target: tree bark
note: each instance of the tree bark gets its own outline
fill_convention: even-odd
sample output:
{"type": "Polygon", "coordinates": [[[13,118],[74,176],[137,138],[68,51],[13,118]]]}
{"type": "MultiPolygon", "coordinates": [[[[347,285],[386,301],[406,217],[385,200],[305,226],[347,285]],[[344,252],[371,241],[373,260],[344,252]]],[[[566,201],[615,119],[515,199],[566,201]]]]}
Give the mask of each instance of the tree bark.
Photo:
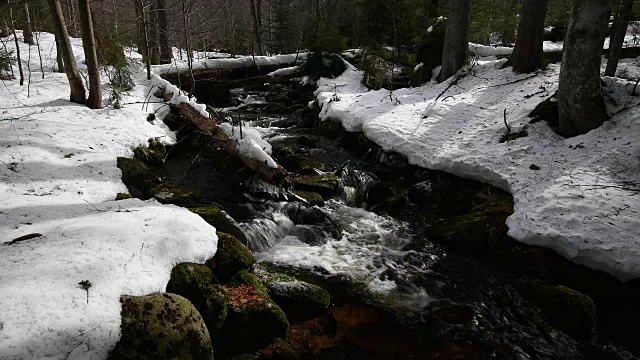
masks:
{"type": "Polygon", "coordinates": [[[61,5],[59,0],[47,0],[49,7],[56,36],[56,44],[57,48],[62,54],[65,72],[67,76],[70,86],[70,101],[82,104],[85,104],[85,91],[77,66],[70,42],[69,35],[65,26],[61,5]]]}
{"type": "Polygon", "coordinates": [[[445,34],[445,39],[444,43],[442,67],[439,78],[441,82],[447,79],[453,75],[465,65],[467,61],[468,45],[470,22],[470,0],[450,0],[449,2],[448,15],[449,13],[447,28],[445,34]]]}
{"type": "Polygon", "coordinates": [[[629,21],[632,15],[632,11],[634,0],[622,0],[613,26],[613,33],[610,39],[608,61],[604,75],[613,77],[616,73],[617,67],[620,57],[621,50],[623,45],[629,21]]]}
{"type": "Polygon", "coordinates": [[[160,64],[170,64],[173,56],[171,46],[170,48],[169,41],[168,14],[166,4],[166,0],[156,0],[158,25],[159,31],[160,59],[160,64]]]}
{"type": "Polygon", "coordinates": [[[263,55],[262,34],[261,11],[261,0],[250,0],[251,14],[253,22],[253,28],[255,40],[258,50],[258,55],[263,55]]]}
{"type": "Polygon", "coordinates": [[[24,5],[25,19],[25,28],[23,32],[23,36],[24,42],[30,45],[35,45],[34,40],[30,16],[28,1],[25,1],[24,5]]]}
{"type": "Polygon", "coordinates": [[[146,19],[145,15],[143,2],[140,0],[133,0],[135,11],[136,17],[136,21],[137,39],[136,37],[138,51],[142,56],[144,64],[146,63],[147,55],[147,45],[145,27],[145,23],[146,19]]]}
{"type": "Polygon", "coordinates": [[[568,137],[583,134],[598,127],[609,118],[603,99],[600,78],[600,69],[603,45],[607,34],[610,9],[610,0],[582,0],[573,2],[570,20],[565,38],[563,55],[559,83],[558,99],[559,115],[559,134],[568,137]]]}
{"type": "Polygon", "coordinates": [[[525,0],[520,15],[520,22],[515,47],[511,59],[514,71],[521,73],[529,73],[534,71],[542,65],[543,51],[543,43],[544,27],[547,9],[547,0],[525,0]]]}
{"type": "Polygon", "coordinates": [[[160,64],[159,39],[158,14],[158,10],[156,0],[151,0],[151,5],[149,13],[149,26],[147,27],[148,35],[148,44],[150,48],[151,63],[155,65],[160,64]]]}
{"type": "Polygon", "coordinates": [[[21,87],[24,83],[24,77],[21,59],[20,52],[19,43],[16,32],[12,9],[10,7],[9,11],[10,15],[11,26],[14,39],[16,48],[16,55],[20,78],[20,82],[19,83],[21,87]]]}
{"type": "Polygon", "coordinates": [[[68,20],[69,18],[69,24],[66,24],[72,28],[68,29],[68,33],[70,33],[72,37],[77,37],[78,32],[77,29],[76,19],[74,6],[73,1],[74,0],[67,0],[67,6],[69,15],[68,20]]]}
{"type": "Polygon", "coordinates": [[[90,7],[87,0],[78,0],[79,13],[82,36],[83,47],[88,70],[89,84],[89,96],[86,103],[89,108],[96,109],[102,109],[102,96],[100,76],[96,51],[96,44],[90,7]]]}
{"type": "Polygon", "coordinates": [[[57,65],[58,67],[57,72],[62,73],[66,72],[65,71],[63,59],[62,52],[58,45],[60,42],[59,38],[57,33],[54,33],[56,45],[56,59],[57,65]]]}

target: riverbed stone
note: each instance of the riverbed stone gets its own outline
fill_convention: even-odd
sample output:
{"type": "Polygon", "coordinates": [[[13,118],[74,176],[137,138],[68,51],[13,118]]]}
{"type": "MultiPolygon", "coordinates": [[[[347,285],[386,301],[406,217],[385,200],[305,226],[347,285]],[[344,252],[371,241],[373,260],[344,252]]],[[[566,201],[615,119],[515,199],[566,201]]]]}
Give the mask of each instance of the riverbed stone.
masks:
{"type": "Polygon", "coordinates": [[[209,267],[212,271],[214,276],[220,283],[225,284],[237,273],[242,270],[249,270],[255,262],[253,256],[247,247],[240,241],[232,235],[218,232],[218,248],[214,258],[207,263],[209,267]]]}
{"type": "Polygon", "coordinates": [[[521,277],[517,283],[518,289],[531,301],[540,307],[540,308],[550,321],[569,334],[582,338],[589,339],[593,336],[596,326],[596,306],[594,302],[590,297],[570,288],[560,285],[550,284],[541,280],[534,279],[527,277],[521,277]]]}
{"type": "Polygon", "coordinates": [[[147,359],[151,360],[166,359],[191,359],[195,360],[206,359],[213,359],[213,351],[210,336],[203,320],[196,308],[186,299],[178,295],[165,293],[137,297],[127,296],[121,296],[122,311],[121,338],[109,355],[108,359],[112,360],[127,359],[147,359]]]}
{"type": "Polygon", "coordinates": [[[217,232],[221,232],[232,235],[246,245],[248,244],[247,239],[244,233],[233,219],[227,213],[216,206],[212,205],[203,207],[189,208],[190,211],[202,217],[206,222],[215,227],[217,232]]]}
{"type": "Polygon", "coordinates": [[[294,178],[294,187],[296,190],[309,191],[315,192],[323,196],[331,196],[336,194],[339,188],[339,177],[332,175],[328,175],[310,175],[294,178]]]}
{"type": "Polygon", "coordinates": [[[409,190],[407,195],[411,203],[423,206],[427,205],[431,203],[433,198],[433,192],[432,187],[430,181],[424,181],[413,185],[409,190]]]}
{"type": "Polygon", "coordinates": [[[213,279],[213,273],[207,266],[193,263],[182,263],[175,266],[172,270],[170,279],[166,289],[167,292],[177,294],[186,298],[192,301],[196,301],[200,296],[203,290],[209,286],[213,279]]]}
{"type": "Polygon", "coordinates": [[[318,208],[305,206],[304,204],[294,202],[285,205],[283,210],[286,215],[297,225],[313,225],[321,223],[327,220],[327,216],[325,215],[323,211],[318,208]]]}
{"type": "Polygon", "coordinates": [[[325,202],[322,196],[319,194],[315,192],[305,191],[294,190],[293,193],[307,201],[310,205],[324,206],[325,202]]]}
{"type": "Polygon", "coordinates": [[[294,156],[287,156],[279,159],[278,163],[286,169],[291,172],[297,173],[304,169],[316,169],[323,170],[327,167],[323,163],[306,158],[299,156],[292,155],[294,156]]]}
{"type": "Polygon", "coordinates": [[[309,320],[319,315],[327,309],[330,303],[330,294],[319,286],[300,281],[294,280],[292,281],[275,281],[266,283],[269,295],[273,300],[277,304],[281,307],[289,320],[309,320]]]}
{"type": "Polygon", "coordinates": [[[206,201],[204,194],[199,191],[174,185],[165,184],[157,187],[152,190],[153,196],[157,201],[163,204],[170,204],[182,206],[196,205],[205,203],[206,201]]]}
{"type": "Polygon", "coordinates": [[[211,284],[207,286],[200,292],[199,297],[194,303],[200,312],[204,320],[211,335],[214,336],[221,327],[226,319],[230,300],[228,292],[222,285],[215,284],[211,284]]]}

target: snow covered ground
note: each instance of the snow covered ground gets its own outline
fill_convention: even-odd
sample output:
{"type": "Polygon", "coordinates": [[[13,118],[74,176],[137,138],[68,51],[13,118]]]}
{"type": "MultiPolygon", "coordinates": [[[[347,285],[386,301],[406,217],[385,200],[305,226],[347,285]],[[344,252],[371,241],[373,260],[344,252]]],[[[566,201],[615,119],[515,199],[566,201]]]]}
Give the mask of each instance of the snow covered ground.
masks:
{"type": "MultiPolygon", "coordinates": [[[[36,47],[31,48],[31,86],[19,86],[18,81],[5,81],[0,90],[0,255],[0,359],[104,359],[120,337],[120,295],[141,295],[164,291],[173,265],[188,261],[202,263],[213,256],[217,247],[216,231],[198,216],[182,208],[136,199],[113,201],[117,193],[127,193],[116,164],[116,156],[132,156],[132,149],[155,136],[172,143],[174,135],[159,121],[148,123],[141,104],[130,104],[117,111],[108,106],[101,110],[91,110],[84,106],[68,102],[69,86],[65,75],[51,72],[55,62],[55,48],[52,35],[43,33],[40,37],[46,77],[42,80],[36,47]],[[35,233],[42,235],[28,240],[12,242],[16,238],[35,233]],[[87,293],[78,283],[87,279],[92,285],[87,293]]],[[[136,87],[128,94],[125,103],[141,102],[146,95],[146,82],[141,69],[135,76],[136,87]]],[[[79,68],[84,57],[80,39],[72,39],[79,68]]],[[[29,48],[21,43],[21,56],[26,63],[29,58],[29,48]]],[[[103,85],[105,101],[110,86],[103,85]]],[[[15,49],[13,42],[5,40],[9,49],[15,49]]]]}
{"type": "MultiPolygon", "coordinates": [[[[640,97],[628,96],[634,82],[605,78],[618,104],[608,108],[617,113],[601,127],[585,135],[567,139],[558,136],[543,122],[530,125],[528,115],[537,104],[557,90],[560,66],[555,64],[535,75],[513,73],[510,68],[500,69],[505,60],[483,61],[474,67],[472,72],[446,91],[450,81],[439,84],[431,83],[420,87],[396,90],[391,96],[388,90],[368,91],[361,85],[362,74],[350,64],[346,72],[335,80],[340,101],[334,101],[334,79],[321,79],[316,94],[324,121],[339,121],[347,131],[363,131],[367,137],[385,149],[406,155],[410,163],[430,169],[440,170],[492,184],[514,194],[515,213],[508,218],[509,235],[522,242],[551,248],[572,261],[610,273],[623,280],[640,278],[640,171],[640,106],[630,107],[640,102],[640,97]],[[515,132],[527,126],[528,136],[506,143],[499,142],[504,133],[503,112],[506,108],[509,125],[515,132]]],[[[625,62],[624,66],[638,70],[638,62],[625,62]]]]}

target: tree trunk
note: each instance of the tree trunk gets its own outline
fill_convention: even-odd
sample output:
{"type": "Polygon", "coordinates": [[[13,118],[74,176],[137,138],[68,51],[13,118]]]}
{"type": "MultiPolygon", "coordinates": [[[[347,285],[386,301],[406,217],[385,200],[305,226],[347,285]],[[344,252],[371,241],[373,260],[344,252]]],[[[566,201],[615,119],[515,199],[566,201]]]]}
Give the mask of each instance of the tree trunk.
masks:
{"type": "Polygon", "coordinates": [[[69,81],[71,93],[70,96],[70,101],[82,104],[85,104],[85,91],[76,63],[68,33],[64,23],[63,15],[59,0],[48,0],[48,3],[56,36],[56,44],[57,48],[62,54],[65,72],[69,81]]]}
{"type": "Polygon", "coordinates": [[[25,1],[24,5],[25,19],[25,28],[23,32],[23,36],[24,42],[30,45],[35,45],[34,40],[30,16],[28,1],[25,1]]]}
{"type": "Polygon", "coordinates": [[[559,83],[558,99],[559,115],[559,134],[568,137],[583,134],[602,125],[608,118],[602,94],[600,79],[600,69],[603,44],[607,34],[610,9],[610,0],[582,0],[573,2],[570,21],[565,38],[563,55],[559,83]]]}
{"type": "Polygon", "coordinates": [[[258,55],[263,55],[262,37],[261,10],[261,0],[250,0],[251,14],[253,22],[253,28],[255,40],[258,50],[258,55]]]}
{"type": "Polygon", "coordinates": [[[144,64],[145,62],[146,64],[147,54],[146,33],[144,29],[145,27],[145,15],[143,3],[141,0],[133,0],[134,4],[135,11],[136,17],[136,24],[137,36],[136,38],[138,51],[142,56],[144,64]]]}
{"type": "Polygon", "coordinates": [[[16,32],[15,27],[12,8],[9,8],[10,19],[11,23],[11,27],[15,43],[16,49],[16,58],[18,66],[20,78],[20,85],[21,87],[24,83],[24,77],[21,58],[20,53],[19,43],[16,32]]]}
{"type": "Polygon", "coordinates": [[[608,60],[604,76],[615,76],[617,67],[619,61],[620,55],[627,29],[629,21],[632,15],[632,11],[634,0],[622,0],[614,23],[613,33],[610,40],[608,60]]]}
{"type": "Polygon", "coordinates": [[[82,41],[88,70],[89,84],[89,96],[86,102],[89,108],[96,109],[102,109],[102,96],[100,76],[96,51],[96,42],[95,42],[93,25],[90,7],[87,0],[78,0],[79,14],[82,33],[82,41]]]}
{"type": "MultiPolygon", "coordinates": [[[[78,31],[77,33],[77,28],[75,12],[73,1],[74,0],[67,0],[67,6],[69,15],[68,20],[69,18],[69,24],[66,24],[71,27],[67,29],[69,34],[70,33],[72,37],[77,37],[78,31]]],[[[64,17],[61,18],[64,19],[64,17]]]]}
{"type": "Polygon", "coordinates": [[[169,44],[169,38],[168,17],[166,4],[166,0],[157,0],[157,14],[159,33],[160,57],[160,64],[167,64],[171,63],[172,55],[172,50],[169,44]]]}
{"type": "Polygon", "coordinates": [[[159,39],[158,16],[158,11],[157,4],[155,0],[151,0],[151,7],[149,13],[149,26],[147,27],[148,35],[148,42],[150,49],[151,63],[155,65],[160,64],[159,39]]]}
{"type": "MultiPolygon", "coordinates": [[[[517,4],[516,0],[504,0],[504,7],[502,37],[502,42],[503,46],[509,46],[516,41],[516,36],[517,10],[517,4]]],[[[539,3],[545,2],[546,4],[546,0],[540,0],[539,3]]],[[[538,6],[542,7],[542,3],[538,6]]]]}
{"type": "Polygon", "coordinates": [[[511,59],[514,71],[521,73],[531,73],[542,65],[544,27],[547,8],[547,0],[525,0],[521,12],[520,21],[516,43],[511,59]]]}
{"type": "Polygon", "coordinates": [[[62,50],[60,49],[58,44],[60,43],[59,37],[57,33],[54,33],[56,45],[56,59],[57,65],[58,67],[57,72],[62,73],[66,72],[65,71],[62,53],[62,50]]]}
{"type": "Polygon", "coordinates": [[[468,45],[470,22],[470,0],[449,0],[448,17],[448,22],[445,34],[445,39],[444,43],[442,67],[438,81],[444,81],[453,75],[465,65],[467,61],[468,45]]]}

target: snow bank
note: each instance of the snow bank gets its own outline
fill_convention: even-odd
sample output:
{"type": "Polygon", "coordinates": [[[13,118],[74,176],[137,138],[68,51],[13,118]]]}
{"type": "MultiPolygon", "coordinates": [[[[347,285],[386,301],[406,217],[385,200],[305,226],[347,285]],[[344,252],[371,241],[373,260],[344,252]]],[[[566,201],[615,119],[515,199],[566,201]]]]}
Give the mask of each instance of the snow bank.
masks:
{"type": "MultiPolygon", "coordinates": [[[[508,218],[509,235],[522,242],[551,248],[574,262],[607,272],[623,280],[640,278],[640,194],[627,190],[638,186],[640,175],[640,107],[636,106],[618,113],[602,127],[584,135],[568,139],[558,136],[544,123],[528,125],[528,114],[539,102],[557,90],[559,65],[551,65],[536,76],[514,74],[510,69],[500,69],[504,61],[495,61],[474,67],[475,76],[466,76],[435,103],[436,98],[448,87],[448,82],[409,89],[401,89],[394,92],[400,104],[390,100],[388,90],[367,91],[360,84],[361,74],[351,66],[336,81],[340,101],[332,101],[334,90],[333,79],[321,79],[316,95],[322,108],[321,116],[324,121],[340,121],[347,131],[364,131],[367,137],[388,151],[395,151],[408,157],[410,163],[427,168],[445,171],[461,176],[492,184],[510,192],[514,198],[514,214],[508,218]],[[498,143],[504,133],[503,114],[504,108],[511,127],[516,131],[527,125],[529,136],[505,143],[498,143]]],[[[622,81],[612,88],[631,90],[632,83],[622,81]]],[[[622,103],[639,102],[637,96],[618,99],[622,103]]]]}
{"type": "MultiPolygon", "coordinates": [[[[164,291],[172,268],[178,263],[189,261],[202,263],[214,255],[217,245],[215,229],[186,209],[136,199],[113,201],[117,193],[127,193],[116,164],[116,156],[132,156],[132,149],[155,136],[169,143],[174,141],[173,134],[159,122],[149,124],[140,104],[125,105],[120,111],[109,108],[94,110],[68,101],[69,87],[65,75],[50,72],[55,60],[54,35],[42,33],[40,37],[47,78],[32,75],[29,98],[26,86],[19,86],[17,81],[6,81],[0,92],[3,111],[0,117],[0,281],[0,359],[104,359],[120,337],[120,295],[141,295],[164,291]],[[34,233],[42,235],[33,239],[11,243],[14,239],[34,233]],[[89,280],[92,285],[87,294],[77,283],[89,280]]],[[[128,94],[127,102],[141,101],[146,97],[144,74],[140,72],[133,75],[138,86],[128,94]]],[[[83,58],[80,39],[71,39],[76,57],[80,62],[83,58]]],[[[37,51],[33,46],[30,68],[39,70],[37,51]]],[[[28,47],[21,43],[21,58],[28,59],[28,47]]],[[[7,41],[7,46],[12,50],[13,41],[7,41]]]]}
{"type": "Polygon", "coordinates": [[[234,127],[229,123],[222,123],[219,127],[233,140],[237,143],[237,148],[240,154],[266,164],[272,168],[276,168],[277,166],[276,162],[271,157],[272,148],[269,143],[262,139],[261,135],[258,130],[250,127],[242,127],[242,138],[238,127],[234,127]]]}

